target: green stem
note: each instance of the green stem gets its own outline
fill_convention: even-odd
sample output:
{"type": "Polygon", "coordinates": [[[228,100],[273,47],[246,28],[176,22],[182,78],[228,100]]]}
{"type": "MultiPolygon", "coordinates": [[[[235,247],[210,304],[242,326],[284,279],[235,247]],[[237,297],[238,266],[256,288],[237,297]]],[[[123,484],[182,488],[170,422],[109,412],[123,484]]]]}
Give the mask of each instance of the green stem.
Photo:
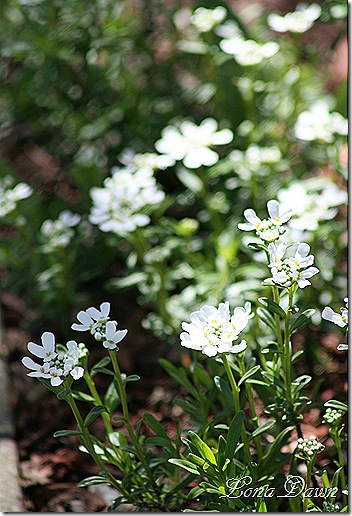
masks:
{"type": "Polygon", "coordinates": [[[91,456],[96,463],[106,475],[111,485],[112,485],[120,492],[125,496],[128,501],[133,501],[128,493],[125,489],[106,468],[98,454],[96,453],[89,433],[84,423],[78,408],[73,397],[71,393],[65,398],[69,404],[77,422],[80,432],[81,430],[82,435],[85,445],[91,456]]]}
{"type": "Polygon", "coordinates": [[[121,374],[116,356],[116,352],[109,350],[109,354],[112,361],[113,368],[115,373],[115,377],[118,383],[123,415],[127,430],[131,440],[135,448],[138,457],[146,472],[156,494],[160,496],[160,491],[155,481],[154,476],[151,470],[148,465],[142,450],[138,439],[133,430],[130,420],[127,402],[125,387],[121,374]]]}
{"type": "MultiPolygon", "coordinates": [[[[306,491],[310,486],[310,480],[312,468],[314,463],[316,454],[315,455],[311,457],[313,458],[307,463],[307,471],[306,476],[305,487],[304,491],[306,491]]],[[[303,512],[306,512],[308,507],[309,498],[307,497],[303,497],[303,512]]]]}
{"type": "MultiPolygon", "coordinates": [[[[226,355],[222,353],[221,357],[228,377],[233,395],[234,402],[234,406],[237,414],[241,410],[239,392],[241,391],[237,385],[230,366],[227,359],[226,355]]],[[[251,462],[251,456],[249,448],[249,444],[245,428],[243,428],[241,432],[242,440],[243,441],[246,458],[249,465],[251,462]]]]}
{"type": "MultiPolygon", "coordinates": [[[[341,471],[340,472],[341,486],[342,490],[346,490],[346,480],[343,461],[341,444],[340,437],[338,433],[338,429],[336,426],[333,431],[333,438],[336,448],[338,456],[338,463],[340,467],[342,467],[341,471]]],[[[343,502],[346,503],[347,501],[346,496],[342,494],[343,498],[343,502]]]]}
{"type": "Polygon", "coordinates": [[[288,308],[285,320],[284,331],[284,366],[285,382],[287,397],[292,407],[293,405],[293,400],[291,386],[291,364],[292,360],[290,344],[290,328],[291,312],[291,308],[293,304],[293,293],[291,289],[289,289],[289,297],[288,308]]]}
{"type": "MultiPolygon", "coordinates": [[[[274,315],[275,320],[276,330],[278,345],[278,350],[283,353],[283,341],[281,328],[280,323],[280,316],[277,314],[274,315]]],[[[279,291],[278,287],[274,287],[272,288],[273,292],[273,299],[279,306],[280,302],[280,298],[279,291]]],[[[275,368],[275,366],[278,360],[279,354],[275,353],[273,357],[273,371],[275,368]]]]}
{"type": "MultiPolygon", "coordinates": [[[[253,421],[255,428],[258,428],[258,418],[256,413],[254,400],[252,390],[250,385],[246,382],[244,382],[251,411],[253,421]]],[[[263,453],[260,436],[259,436],[254,439],[255,440],[258,456],[258,460],[260,461],[263,455],[263,453]]],[[[244,354],[238,355],[238,359],[240,367],[241,374],[242,376],[245,374],[246,370],[245,371],[244,354]]]]}
{"type": "MultiPolygon", "coordinates": [[[[86,383],[91,394],[94,399],[94,404],[97,405],[103,405],[102,401],[95,386],[95,384],[92,378],[87,370],[85,368],[84,377],[86,383]]],[[[105,412],[104,411],[101,415],[107,432],[107,434],[111,433],[114,431],[111,423],[109,415],[105,412]]]]}

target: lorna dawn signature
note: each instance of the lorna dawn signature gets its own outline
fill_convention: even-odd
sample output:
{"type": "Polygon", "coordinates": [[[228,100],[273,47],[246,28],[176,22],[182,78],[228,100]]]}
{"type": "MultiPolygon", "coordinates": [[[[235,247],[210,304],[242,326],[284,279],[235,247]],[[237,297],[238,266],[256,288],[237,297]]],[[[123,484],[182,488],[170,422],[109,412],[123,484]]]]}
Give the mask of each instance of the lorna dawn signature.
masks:
{"type": "Polygon", "coordinates": [[[268,484],[258,487],[252,487],[251,485],[253,480],[251,476],[246,476],[238,478],[231,478],[226,481],[226,488],[230,491],[226,494],[219,497],[222,498],[238,498],[242,497],[247,498],[255,498],[259,497],[270,498],[276,497],[281,498],[294,498],[302,495],[305,498],[324,498],[335,497],[338,491],[338,487],[306,487],[305,480],[299,476],[289,475],[286,479],[283,485],[285,494],[275,495],[276,489],[268,484]]]}

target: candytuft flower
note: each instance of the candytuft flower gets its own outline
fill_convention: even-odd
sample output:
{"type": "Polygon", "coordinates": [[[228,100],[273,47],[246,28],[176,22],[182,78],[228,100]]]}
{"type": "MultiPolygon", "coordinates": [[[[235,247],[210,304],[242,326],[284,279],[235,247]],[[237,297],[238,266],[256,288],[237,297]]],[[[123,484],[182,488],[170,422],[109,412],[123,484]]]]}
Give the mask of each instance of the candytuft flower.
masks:
{"type": "Polygon", "coordinates": [[[250,303],[246,303],[244,308],[240,307],[235,308],[234,313],[230,315],[229,302],[219,304],[218,309],[212,306],[206,305],[199,310],[191,314],[191,323],[183,322],[181,326],[184,331],[180,336],[182,346],[201,351],[201,352],[210,357],[223,353],[240,353],[246,349],[246,343],[243,339],[238,345],[234,343],[243,329],[247,326],[249,320],[253,315],[251,314],[250,303]]]}
{"type": "Polygon", "coordinates": [[[144,166],[137,171],[133,165],[121,169],[114,167],[112,170],[113,176],[104,180],[104,188],[93,187],[90,192],[93,202],[89,219],[92,224],[98,225],[101,231],[108,232],[113,232],[120,235],[135,231],[137,227],[143,227],[150,223],[150,217],[140,211],[147,206],[156,206],[163,200],[165,196],[163,192],[157,188],[157,184],[153,175],[153,170],[144,166]]]}
{"type": "Polygon", "coordinates": [[[275,13],[270,14],[267,19],[269,27],[277,32],[283,33],[284,32],[303,33],[310,29],[321,14],[321,7],[317,4],[312,4],[308,6],[306,4],[300,3],[294,12],[290,12],[282,16],[275,13]]]}
{"type": "Polygon", "coordinates": [[[288,245],[284,242],[277,245],[273,242],[268,245],[269,256],[270,260],[268,266],[271,270],[272,276],[271,281],[275,284],[282,287],[289,287],[296,283],[300,289],[311,284],[308,278],[310,278],[319,272],[319,269],[311,266],[314,262],[314,255],[309,255],[310,247],[307,243],[299,243],[296,249],[295,256],[283,259],[288,245]]]}
{"type": "Polygon", "coordinates": [[[208,147],[227,144],[231,142],[233,138],[233,134],[231,130],[227,129],[217,130],[218,126],[217,121],[211,118],[207,118],[198,126],[191,121],[185,120],[177,125],[168,126],[162,130],[162,138],[155,143],[155,148],[161,153],[176,161],[182,160],[184,165],[188,168],[195,169],[203,165],[208,166],[214,165],[219,159],[219,154],[208,147]]]}
{"type": "Polygon", "coordinates": [[[346,306],[341,308],[340,311],[342,313],[337,313],[333,311],[330,307],[325,307],[323,310],[322,315],[323,319],[330,321],[342,328],[348,325],[348,298],[344,299],[346,306]]]}
{"type": "Polygon", "coordinates": [[[102,342],[104,347],[111,350],[115,349],[118,350],[117,344],[124,338],[128,330],[117,330],[118,323],[115,321],[110,321],[109,313],[110,311],[110,302],[105,302],[100,305],[100,311],[94,307],[89,308],[85,311],[81,311],[77,314],[77,318],[81,324],[73,323],[71,328],[78,331],[89,331],[98,342],[102,342]]]}
{"type": "Polygon", "coordinates": [[[41,227],[41,235],[46,239],[45,249],[50,250],[54,248],[64,248],[68,246],[74,234],[72,227],[76,226],[80,222],[81,218],[78,214],[75,214],[68,210],[65,210],[60,213],[57,219],[53,221],[48,219],[44,221],[41,227]]]}
{"type": "Polygon", "coordinates": [[[79,361],[79,349],[77,343],[72,340],[66,343],[66,351],[56,350],[55,337],[51,332],[44,332],[41,338],[42,346],[36,344],[32,342],[28,343],[27,347],[30,352],[43,360],[43,364],[36,363],[29,357],[22,358],[22,364],[32,371],[27,376],[49,379],[52,386],[58,386],[63,383],[64,379],[69,375],[76,380],[82,377],[84,373],[84,369],[78,365],[79,361]]]}
{"type": "Polygon", "coordinates": [[[298,139],[308,141],[312,141],[316,140],[328,143],[333,143],[335,134],[344,135],[348,135],[348,122],[340,113],[336,112],[330,113],[328,104],[323,100],[318,100],[307,110],[299,114],[294,129],[295,134],[298,139]]]}
{"type": "Polygon", "coordinates": [[[24,183],[19,183],[13,187],[14,179],[10,176],[6,176],[0,180],[0,217],[4,217],[15,209],[18,201],[27,198],[32,194],[33,190],[28,184],[24,183]]]}
{"type": "Polygon", "coordinates": [[[285,232],[285,228],[281,227],[291,218],[293,212],[291,209],[283,211],[277,200],[271,200],[267,202],[267,207],[270,218],[261,220],[253,209],[246,209],[244,212],[244,216],[248,223],[241,223],[237,225],[240,230],[249,231],[255,230],[257,235],[263,240],[269,242],[273,242],[279,239],[281,235],[285,232]]]}

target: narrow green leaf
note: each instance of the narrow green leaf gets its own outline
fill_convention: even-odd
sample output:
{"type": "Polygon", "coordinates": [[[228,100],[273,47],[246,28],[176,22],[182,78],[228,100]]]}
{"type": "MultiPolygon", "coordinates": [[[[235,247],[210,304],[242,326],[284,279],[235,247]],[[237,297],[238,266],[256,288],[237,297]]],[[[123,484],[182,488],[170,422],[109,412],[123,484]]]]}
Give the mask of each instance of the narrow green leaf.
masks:
{"type": "Polygon", "coordinates": [[[268,298],[263,297],[258,299],[258,301],[262,304],[271,312],[276,314],[280,316],[280,318],[284,319],[286,318],[286,314],[279,304],[268,298]]]}
{"type": "Polygon", "coordinates": [[[263,323],[267,326],[274,332],[276,332],[276,328],[274,319],[273,317],[268,310],[267,310],[260,307],[256,310],[258,316],[263,323]]]}
{"type": "Polygon", "coordinates": [[[140,376],[136,375],[130,375],[126,377],[125,381],[126,383],[128,382],[132,382],[140,380],[140,376]]]}
{"type": "Polygon", "coordinates": [[[56,431],[53,435],[53,437],[61,437],[72,436],[81,435],[81,432],[76,430],[58,430],[60,431],[56,431]]]}
{"type": "Polygon", "coordinates": [[[197,448],[202,457],[206,460],[215,465],[216,465],[216,460],[214,454],[207,444],[194,432],[189,430],[189,434],[193,443],[197,448]]]}
{"type": "Polygon", "coordinates": [[[106,393],[104,397],[104,404],[108,409],[110,413],[114,412],[118,406],[120,402],[120,398],[116,390],[115,384],[112,380],[106,391],[106,393]]]}
{"type": "Polygon", "coordinates": [[[232,392],[231,392],[230,388],[226,382],[220,377],[215,375],[214,379],[214,383],[222,395],[224,399],[229,405],[233,406],[234,401],[232,392]]]}
{"type": "Polygon", "coordinates": [[[293,320],[291,325],[290,328],[291,333],[295,332],[298,328],[303,327],[309,322],[311,317],[316,311],[315,309],[310,309],[306,310],[300,314],[293,320]]]}
{"type": "Polygon", "coordinates": [[[106,407],[102,405],[98,405],[94,407],[93,407],[85,418],[84,423],[86,427],[90,425],[101,413],[106,412],[108,413],[108,411],[106,407]]]}
{"type": "Polygon", "coordinates": [[[71,390],[63,390],[58,393],[57,394],[57,398],[60,400],[66,398],[71,392],[71,390]]]}
{"type": "Polygon", "coordinates": [[[225,457],[231,460],[233,459],[235,449],[239,441],[239,438],[242,430],[242,426],[244,421],[244,413],[242,410],[236,413],[231,422],[230,425],[227,437],[227,440],[225,452],[225,457]]]}
{"type": "Polygon", "coordinates": [[[161,366],[165,369],[168,374],[182,385],[196,398],[198,394],[197,392],[188,379],[185,371],[181,368],[175,367],[172,363],[165,359],[160,359],[159,362],[161,366]]]}
{"type": "Polygon", "coordinates": [[[325,401],[324,406],[327,407],[332,408],[338,410],[342,410],[340,411],[346,412],[348,411],[348,407],[345,403],[335,400],[330,400],[326,402],[325,401]]]}
{"type": "Polygon", "coordinates": [[[145,420],[148,425],[158,436],[163,438],[167,440],[171,440],[170,439],[166,432],[164,428],[161,424],[155,417],[148,413],[145,413],[143,416],[145,420]]]}
{"type": "Polygon", "coordinates": [[[260,426],[252,433],[250,438],[253,439],[258,436],[270,429],[275,424],[275,420],[270,420],[272,421],[267,421],[267,422],[260,426]]]}
{"type": "Polygon", "coordinates": [[[261,367],[260,365],[257,365],[253,367],[242,376],[238,383],[238,387],[239,386],[249,378],[255,374],[261,367]]]}
{"type": "Polygon", "coordinates": [[[94,374],[98,373],[102,373],[107,374],[113,376],[114,376],[114,372],[104,367],[102,367],[98,366],[100,367],[94,367],[94,374]]]}
{"type": "Polygon", "coordinates": [[[200,473],[198,471],[194,465],[194,464],[186,460],[180,459],[169,459],[168,462],[173,464],[186,470],[195,475],[199,476],[200,473]]]}
{"type": "Polygon", "coordinates": [[[108,483],[108,479],[100,476],[93,476],[85,479],[78,483],[78,487],[87,487],[91,485],[96,485],[106,483],[108,483]]]}
{"type": "Polygon", "coordinates": [[[94,402],[94,398],[86,393],[79,391],[72,391],[72,397],[80,401],[89,402],[94,402]]]}
{"type": "Polygon", "coordinates": [[[185,186],[190,190],[193,192],[197,193],[201,192],[203,188],[203,184],[201,180],[196,174],[196,173],[190,171],[183,168],[179,168],[176,173],[176,174],[178,178],[183,184],[185,186]]]}

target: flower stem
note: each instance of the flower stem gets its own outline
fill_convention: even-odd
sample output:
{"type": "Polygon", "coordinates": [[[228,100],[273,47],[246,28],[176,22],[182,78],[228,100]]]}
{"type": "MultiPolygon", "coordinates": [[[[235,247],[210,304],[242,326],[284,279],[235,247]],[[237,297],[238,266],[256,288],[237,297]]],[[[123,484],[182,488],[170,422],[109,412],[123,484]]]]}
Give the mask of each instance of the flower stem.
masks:
{"type": "MultiPolygon", "coordinates": [[[[258,418],[256,413],[254,400],[252,390],[250,385],[246,382],[244,382],[251,411],[253,421],[255,428],[258,428],[258,418]]],[[[260,437],[259,436],[254,439],[255,440],[258,456],[258,460],[261,460],[263,453],[260,437]]],[[[244,355],[239,353],[238,358],[241,374],[243,376],[247,370],[245,370],[244,355]]]]}
{"type": "MultiPolygon", "coordinates": [[[[280,317],[276,312],[274,316],[275,320],[276,330],[278,346],[278,350],[283,353],[283,341],[281,329],[280,324],[280,317]]],[[[280,298],[279,291],[278,287],[274,287],[272,288],[273,292],[273,299],[279,306],[280,302],[280,298]]],[[[279,354],[275,354],[273,358],[273,369],[276,364],[278,359],[279,354]]]]}
{"type": "MultiPolygon", "coordinates": [[[[239,392],[241,391],[237,385],[230,366],[227,359],[226,355],[222,353],[221,357],[230,383],[234,401],[234,406],[237,414],[241,410],[239,392]]],[[[243,428],[241,432],[242,440],[243,441],[246,458],[249,465],[251,462],[251,456],[249,448],[249,444],[245,428],[243,428]]]]}
{"type": "Polygon", "coordinates": [[[293,304],[293,293],[291,289],[289,291],[289,297],[288,308],[285,320],[284,331],[284,366],[285,382],[287,397],[289,402],[292,407],[293,405],[293,400],[291,386],[291,362],[292,362],[290,342],[290,328],[291,312],[291,308],[293,304]]]}
{"type": "MultiPolygon", "coordinates": [[[[84,377],[86,383],[91,394],[94,399],[94,404],[97,405],[103,405],[102,401],[95,386],[95,384],[92,378],[87,370],[85,368],[84,377]]],[[[105,412],[104,411],[101,415],[107,432],[107,434],[111,433],[114,431],[111,423],[109,415],[105,412]]]]}
{"type": "Polygon", "coordinates": [[[69,404],[77,422],[78,426],[83,438],[85,445],[91,456],[96,463],[106,475],[107,478],[111,485],[113,485],[118,491],[124,495],[127,500],[133,501],[130,496],[128,492],[115,478],[107,469],[99,456],[95,451],[90,435],[85,425],[78,408],[73,397],[70,392],[65,399],[69,404]]]}
{"type": "Polygon", "coordinates": [[[115,377],[118,383],[123,415],[126,426],[128,433],[136,451],[137,456],[143,466],[156,494],[160,496],[160,491],[155,481],[153,473],[148,465],[142,450],[138,439],[133,430],[130,420],[127,402],[125,387],[121,374],[116,356],[116,352],[109,350],[109,354],[111,358],[113,367],[115,373],[115,377]]]}
{"type": "MultiPolygon", "coordinates": [[[[340,438],[338,430],[338,426],[333,429],[332,435],[334,443],[335,444],[338,456],[338,465],[342,468],[340,473],[341,485],[342,490],[346,490],[346,479],[344,469],[344,464],[342,455],[342,451],[340,438]]],[[[344,503],[346,503],[347,502],[346,495],[342,494],[344,503]]]]}

